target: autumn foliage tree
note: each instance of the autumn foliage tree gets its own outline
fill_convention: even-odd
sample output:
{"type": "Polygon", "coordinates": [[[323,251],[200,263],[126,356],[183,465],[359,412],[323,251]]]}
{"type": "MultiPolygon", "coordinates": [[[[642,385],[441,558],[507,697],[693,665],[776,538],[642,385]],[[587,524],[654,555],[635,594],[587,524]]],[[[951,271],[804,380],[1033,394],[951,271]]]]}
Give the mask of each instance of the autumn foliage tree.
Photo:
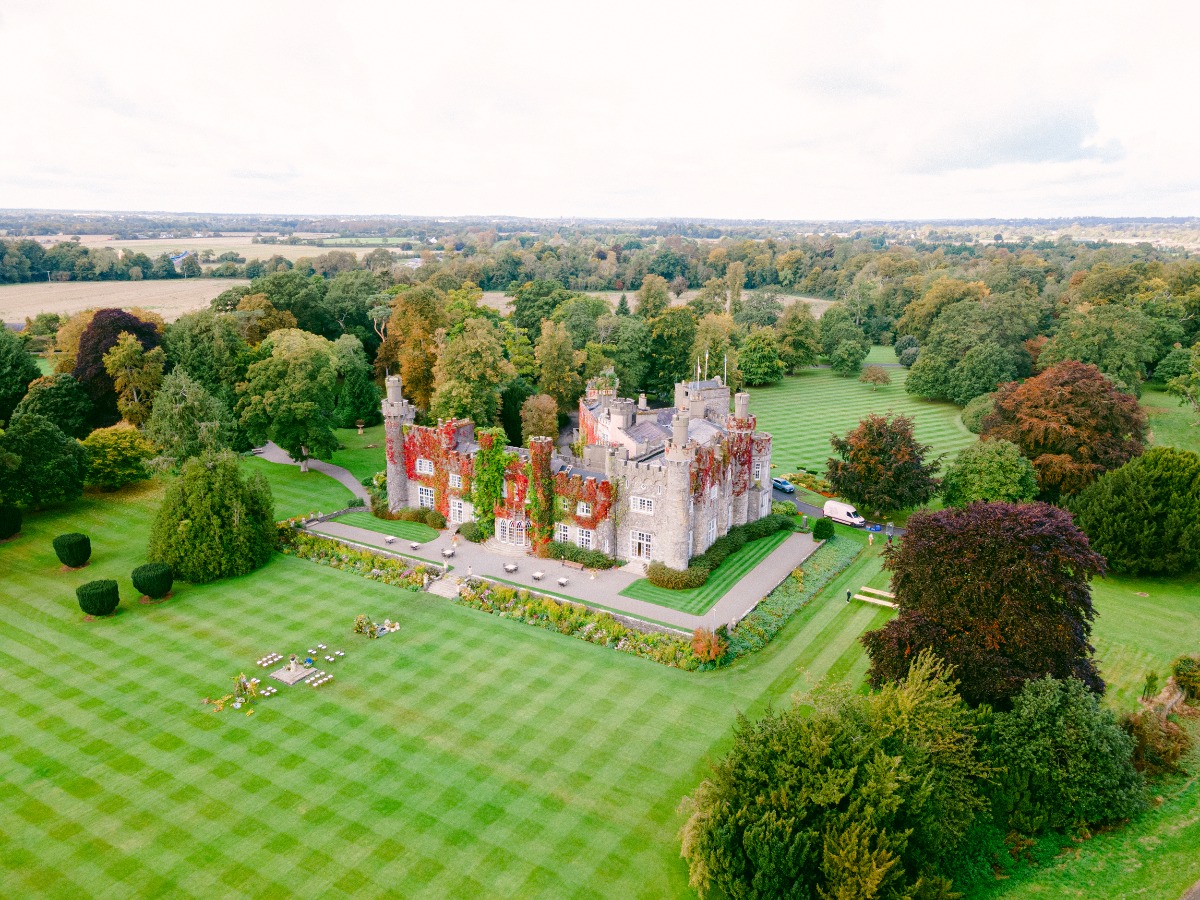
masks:
{"type": "Polygon", "coordinates": [[[868,510],[892,511],[928,502],[936,493],[939,484],[934,476],[940,464],[940,459],[926,464],[925,458],[931,447],[917,441],[913,432],[913,419],[904,415],[885,416],[872,414],[863,419],[857,428],[842,437],[832,436],[831,445],[840,458],[827,461],[827,480],[837,494],[868,510]]]}
{"type": "Polygon", "coordinates": [[[1135,398],[1122,392],[1094,366],[1067,360],[1020,384],[1011,381],[995,392],[993,411],[983,420],[981,435],[986,438],[1000,438],[1016,444],[1035,467],[1042,496],[1051,500],[1079,492],[1107,470],[1119,467],[1142,452],[1147,418],[1135,398]]]}
{"type": "Polygon", "coordinates": [[[116,391],[113,378],[106,369],[104,357],[118,342],[123,332],[132,335],[144,350],[151,350],[159,345],[159,329],[156,323],[142,320],[128,312],[118,309],[102,309],[97,311],[80,337],[73,375],[88,394],[92,402],[92,424],[99,427],[114,424],[119,418],[116,391]]]}
{"type": "Polygon", "coordinates": [[[1094,612],[1088,582],[1105,571],[1104,559],[1094,551],[1067,511],[1047,504],[976,503],[965,508],[916,513],[909,521],[903,542],[885,551],[900,614],[881,629],[863,635],[862,640],[871,659],[870,679],[877,686],[904,678],[917,655],[926,648],[955,667],[963,696],[972,704],[987,703],[1004,708],[1027,681],[1049,675],[1055,678],[1076,677],[1096,693],[1104,692],[1104,683],[1096,670],[1090,636],[1094,612]]]}

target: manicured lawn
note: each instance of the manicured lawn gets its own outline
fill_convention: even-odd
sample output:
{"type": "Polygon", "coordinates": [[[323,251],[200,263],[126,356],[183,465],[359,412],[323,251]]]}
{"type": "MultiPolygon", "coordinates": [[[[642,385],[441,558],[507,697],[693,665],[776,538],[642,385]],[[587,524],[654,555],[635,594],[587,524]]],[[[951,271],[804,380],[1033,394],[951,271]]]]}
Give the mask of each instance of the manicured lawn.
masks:
{"type": "Polygon", "coordinates": [[[675,897],[690,895],[678,849],[679,803],[728,745],[736,712],[788,703],[796,691],[827,678],[835,665],[852,676],[862,655],[854,639],[878,614],[818,599],[765,650],[724,672],[704,674],[682,672],[292,558],[277,556],[259,573],[206,586],[177,585],[174,598],[156,607],[135,604],[127,573],[141,561],[159,490],[153,484],[140,491],[85,499],[64,510],[31,515],[19,540],[0,546],[0,783],[0,896],[325,896],[342,895],[675,897]],[[253,661],[265,653],[304,650],[319,641],[348,651],[331,685],[283,689],[248,718],[239,712],[214,713],[198,701],[225,693],[237,672],[261,675],[253,661]],[[85,624],[72,594],[75,585],[101,576],[118,578],[125,603],[113,618],[85,624]],[[92,566],[80,572],[60,574],[49,539],[73,528],[89,532],[95,548],[92,566]],[[359,612],[403,622],[401,633],[373,642],[349,634],[359,612]]]}
{"type": "Polygon", "coordinates": [[[716,603],[744,576],[783,542],[792,533],[781,531],[763,538],[748,542],[724,561],[711,575],[706,583],[699,588],[684,590],[672,590],[655,586],[647,578],[639,579],[620,592],[621,595],[697,615],[704,613],[716,603]]]}
{"type": "Polygon", "coordinates": [[[354,526],[397,537],[407,541],[427,542],[436,538],[440,532],[422,523],[379,519],[365,510],[348,513],[335,519],[339,523],[354,526]]]}
{"type": "MultiPolygon", "coordinates": [[[[916,438],[932,446],[932,455],[947,453],[946,463],[959,450],[975,441],[976,437],[962,425],[958,409],[953,404],[920,400],[904,392],[908,369],[888,368],[892,383],[872,391],[871,386],[859,383],[856,378],[842,378],[825,369],[814,369],[786,378],[777,385],[751,389],[751,412],[756,415],[759,428],[774,435],[772,458],[777,474],[795,471],[798,466],[821,474],[831,453],[830,438],[832,434],[842,435],[854,428],[869,413],[885,414],[890,411],[914,417],[916,438]]],[[[887,354],[892,354],[891,348],[879,348],[887,354]]]]}
{"type": "Polygon", "coordinates": [[[339,429],[335,432],[339,442],[346,448],[335,451],[331,462],[348,470],[361,481],[372,476],[385,469],[386,461],[384,435],[384,426],[381,424],[364,429],[363,435],[359,436],[356,429],[339,429]]]}
{"type": "Polygon", "coordinates": [[[1148,430],[1151,436],[1150,444],[1158,446],[1170,446],[1200,452],[1200,425],[1192,425],[1198,420],[1191,408],[1180,404],[1177,398],[1148,384],[1144,388],[1140,402],[1148,415],[1148,430]]]}
{"type": "MultiPolygon", "coordinates": [[[[153,607],[135,603],[128,573],[140,563],[162,486],[152,483],[119,494],[85,498],[65,509],[28,515],[22,536],[0,548],[0,897],[342,895],[691,897],[678,843],[679,803],[729,745],[736,712],[755,717],[820,684],[838,681],[860,688],[867,663],[857,637],[889,620],[890,610],[844,601],[845,588],[886,585],[878,541],[785,626],[768,647],[724,671],[687,673],[282,555],[254,574],[205,586],[177,584],[174,598],[153,607]],[[325,688],[283,688],[248,718],[239,712],[214,713],[198,701],[226,693],[237,672],[262,676],[253,661],[265,653],[303,651],[318,641],[348,651],[325,688]],[[119,580],[124,604],[113,618],[85,624],[72,594],[78,583],[107,576],[119,580]],[[94,543],[93,563],[81,572],[61,573],[49,541],[68,529],[86,531],[94,543]],[[401,621],[401,633],[373,642],[349,633],[356,613],[401,621]]],[[[1114,896],[1147,888],[1146,896],[1177,898],[1167,888],[1195,878],[1198,792],[1194,782],[1132,828],[1083,844],[1079,856],[988,896],[1059,896],[1065,883],[1080,896],[1114,896]],[[1106,852],[1102,868],[1088,854],[1106,852]]],[[[1149,626],[1165,609],[1129,630],[1126,643],[1163,659],[1196,642],[1195,622],[1165,617],[1158,631],[1149,626]]],[[[1120,608],[1101,597],[1102,619],[1120,627],[1120,608]]],[[[838,527],[836,540],[864,541],[863,533],[838,527]]]]}
{"type": "Polygon", "coordinates": [[[270,462],[254,457],[245,457],[242,462],[246,470],[262,473],[270,484],[275,504],[275,519],[283,519],[315,512],[331,512],[348,507],[355,499],[349,490],[334,479],[322,473],[314,471],[302,473],[298,466],[270,462]]]}

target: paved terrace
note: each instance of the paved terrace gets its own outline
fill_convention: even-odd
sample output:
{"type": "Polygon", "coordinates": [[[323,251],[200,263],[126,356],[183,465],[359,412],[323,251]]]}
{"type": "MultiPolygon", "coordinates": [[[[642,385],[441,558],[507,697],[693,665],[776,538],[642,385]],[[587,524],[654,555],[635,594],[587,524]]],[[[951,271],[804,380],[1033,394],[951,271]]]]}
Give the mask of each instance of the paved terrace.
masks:
{"type": "MultiPolygon", "coordinates": [[[[523,556],[515,557],[494,553],[460,538],[454,557],[449,560],[454,577],[471,574],[493,581],[526,587],[535,591],[690,632],[699,627],[711,629],[740,620],[816,550],[817,544],[809,534],[793,533],[757,566],[743,577],[706,614],[694,615],[620,595],[621,591],[644,574],[640,564],[593,572],[568,567],[560,561],[523,556]],[[504,571],[505,563],[517,563],[518,571],[510,574],[504,571]],[[533,579],[532,572],[542,571],[546,575],[540,582],[533,579]],[[567,578],[565,587],[558,584],[558,578],[567,578]]],[[[437,538],[412,549],[410,542],[398,537],[388,545],[385,534],[331,520],[311,525],[310,531],[438,564],[443,563],[442,550],[451,547],[450,531],[440,532],[437,538]]]]}

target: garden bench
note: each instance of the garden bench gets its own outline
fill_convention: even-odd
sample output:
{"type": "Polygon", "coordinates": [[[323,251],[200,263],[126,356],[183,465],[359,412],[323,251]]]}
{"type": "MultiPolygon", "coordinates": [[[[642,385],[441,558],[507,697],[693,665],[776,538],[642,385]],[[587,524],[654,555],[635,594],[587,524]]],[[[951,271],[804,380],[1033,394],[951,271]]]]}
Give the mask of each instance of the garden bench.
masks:
{"type": "Polygon", "coordinates": [[[585,567],[584,563],[567,560],[562,560],[563,565],[569,568],[580,570],[582,571],[585,567]]]}
{"type": "Polygon", "coordinates": [[[898,608],[897,604],[891,601],[882,598],[866,595],[860,593],[853,595],[853,599],[860,600],[869,603],[882,606],[893,609],[898,608]]]}
{"type": "Polygon", "coordinates": [[[891,592],[864,586],[859,589],[861,593],[869,594],[879,596],[891,600],[895,600],[895,594],[891,592]]]}

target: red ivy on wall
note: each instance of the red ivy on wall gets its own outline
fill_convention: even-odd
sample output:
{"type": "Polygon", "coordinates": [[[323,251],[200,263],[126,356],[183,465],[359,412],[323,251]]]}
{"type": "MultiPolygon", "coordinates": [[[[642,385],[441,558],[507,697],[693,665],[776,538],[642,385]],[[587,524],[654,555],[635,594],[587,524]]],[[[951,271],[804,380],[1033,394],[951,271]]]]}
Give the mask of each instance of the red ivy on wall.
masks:
{"type": "MultiPolygon", "coordinates": [[[[435,493],[435,505],[438,511],[449,518],[449,504],[451,497],[464,497],[469,494],[473,472],[473,459],[468,455],[455,450],[458,428],[463,424],[452,419],[436,427],[414,426],[409,427],[404,436],[405,469],[408,479],[420,485],[433,488],[435,493]],[[416,463],[419,458],[430,460],[433,465],[433,474],[419,474],[416,470],[416,463]],[[462,477],[462,487],[454,488],[449,487],[449,477],[453,473],[462,477]]],[[[394,462],[394,457],[388,457],[394,462]]]]}
{"type": "Polygon", "coordinates": [[[609,481],[598,481],[593,477],[584,478],[579,475],[568,475],[563,471],[554,476],[554,490],[556,501],[559,505],[555,518],[559,521],[568,521],[586,529],[595,530],[599,524],[609,518],[615,497],[615,486],[609,481]],[[590,504],[591,514],[587,516],[576,515],[577,506],[581,501],[590,504]],[[563,510],[561,504],[563,498],[567,499],[567,510],[563,510]]]}

